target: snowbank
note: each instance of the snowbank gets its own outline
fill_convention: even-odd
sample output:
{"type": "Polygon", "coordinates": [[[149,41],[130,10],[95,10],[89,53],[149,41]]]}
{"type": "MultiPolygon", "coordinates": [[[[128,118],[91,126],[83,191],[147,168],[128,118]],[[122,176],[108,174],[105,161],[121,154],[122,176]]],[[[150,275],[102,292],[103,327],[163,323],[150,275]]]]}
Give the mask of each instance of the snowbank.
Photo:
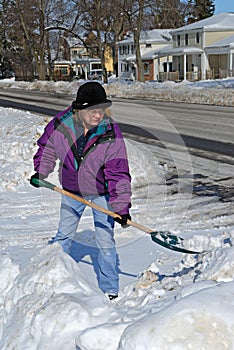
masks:
{"type": "MultiPolygon", "coordinates": [[[[228,79],[212,80],[193,82],[183,81],[179,83],[169,81],[161,83],[153,81],[143,83],[137,82],[124,82],[117,79],[110,79],[108,84],[104,85],[108,95],[113,97],[130,98],[148,98],[160,101],[168,101],[181,102],[227,106],[234,106],[234,78],[226,78],[228,79]]],[[[0,80],[0,88],[5,89],[16,88],[30,90],[46,91],[60,93],[76,94],[78,86],[83,83],[83,81],[63,82],[50,82],[46,81],[24,82],[16,82],[10,79],[0,80]]]]}

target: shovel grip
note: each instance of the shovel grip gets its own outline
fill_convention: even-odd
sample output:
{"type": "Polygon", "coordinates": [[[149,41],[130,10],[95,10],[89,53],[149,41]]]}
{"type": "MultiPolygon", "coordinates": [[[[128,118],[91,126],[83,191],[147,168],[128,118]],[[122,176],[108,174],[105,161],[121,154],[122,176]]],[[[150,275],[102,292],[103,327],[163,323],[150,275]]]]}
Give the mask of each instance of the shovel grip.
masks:
{"type": "Polygon", "coordinates": [[[41,179],[35,178],[33,178],[32,180],[32,184],[33,183],[38,186],[41,187],[50,188],[48,189],[54,190],[55,187],[56,186],[51,183],[47,181],[41,179]]]}

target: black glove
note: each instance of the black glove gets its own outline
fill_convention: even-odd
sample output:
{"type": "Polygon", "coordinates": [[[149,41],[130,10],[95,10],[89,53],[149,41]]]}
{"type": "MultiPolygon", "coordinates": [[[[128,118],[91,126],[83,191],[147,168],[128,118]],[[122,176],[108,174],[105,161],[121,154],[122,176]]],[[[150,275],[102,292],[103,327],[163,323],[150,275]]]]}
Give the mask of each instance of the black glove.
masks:
{"type": "Polygon", "coordinates": [[[35,173],[35,174],[31,176],[30,180],[30,184],[35,187],[37,188],[41,187],[40,186],[32,181],[34,179],[38,180],[42,180],[46,178],[47,177],[39,173],[35,173]]]}
{"type": "MultiPolygon", "coordinates": [[[[128,214],[125,214],[121,215],[121,218],[116,217],[115,219],[114,217],[114,221],[118,222],[123,228],[126,228],[130,225],[127,225],[127,220],[131,220],[131,216],[128,214]]],[[[119,213],[118,215],[120,215],[119,213]]]]}

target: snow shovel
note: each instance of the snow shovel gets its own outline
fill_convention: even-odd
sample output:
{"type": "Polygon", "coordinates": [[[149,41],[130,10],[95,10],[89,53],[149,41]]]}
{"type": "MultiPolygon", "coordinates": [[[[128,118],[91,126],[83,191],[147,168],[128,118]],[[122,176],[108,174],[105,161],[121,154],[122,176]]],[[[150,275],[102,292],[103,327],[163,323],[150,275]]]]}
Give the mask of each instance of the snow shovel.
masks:
{"type": "MultiPolygon", "coordinates": [[[[184,253],[191,254],[200,254],[205,252],[199,252],[190,250],[183,248],[182,244],[184,239],[173,234],[168,231],[154,231],[146,227],[131,220],[127,220],[127,225],[131,226],[151,235],[151,239],[156,243],[168,249],[184,253]]],[[[121,218],[121,216],[114,212],[97,205],[88,200],[87,200],[68,191],[64,190],[49,182],[41,179],[33,178],[32,182],[40,187],[44,187],[60,193],[80,202],[90,207],[100,211],[114,218],[121,218]]]]}

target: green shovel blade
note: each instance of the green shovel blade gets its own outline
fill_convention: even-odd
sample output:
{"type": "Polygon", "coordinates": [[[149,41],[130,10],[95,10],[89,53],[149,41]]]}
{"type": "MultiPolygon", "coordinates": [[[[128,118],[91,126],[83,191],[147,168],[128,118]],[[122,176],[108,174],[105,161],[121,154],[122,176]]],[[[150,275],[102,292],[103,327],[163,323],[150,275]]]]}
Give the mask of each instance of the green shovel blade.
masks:
{"type": "Polygon", "coordinates": [[[205,253],[203,252],[199,252],[186,249],[181,246],[183,241],[183,238],[177,236],[172,234],[168,231],[157,231],[150,233],[151,235],[151,239],[156,243],[166,248],[176,251],[189,254],[196,254],[205,253]]]}

